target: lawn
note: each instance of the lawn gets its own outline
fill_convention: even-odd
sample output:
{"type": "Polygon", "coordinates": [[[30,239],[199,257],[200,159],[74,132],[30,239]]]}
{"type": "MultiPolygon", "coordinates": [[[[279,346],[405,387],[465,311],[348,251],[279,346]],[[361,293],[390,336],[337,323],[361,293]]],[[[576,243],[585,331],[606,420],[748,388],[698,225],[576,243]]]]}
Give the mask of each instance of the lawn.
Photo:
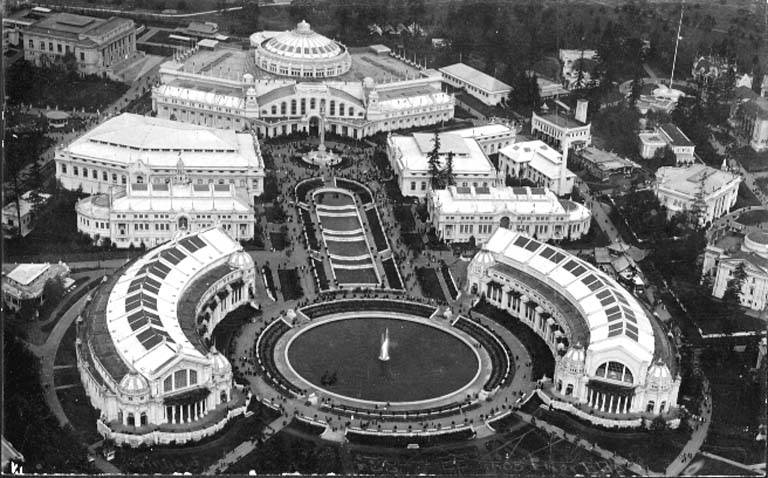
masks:
{"type": "Polygon", "coordinates": [[[368,209],[366,214],[377,250],[380,251],[386,250],[388,246],[385,235],[380,222],[376,209],[368,209]]]}
{"type": "Polygon", "coordinates": [[[399,276],[395,262],[393,258],[389,258],[382,261],[383,266],[386,278],[390,288],[393,289],[403,289],[403,285],[399,276]]]}
{"type": "Polygon", "coordinates": [[[436,270],[432,268],[427,268],[421,267],[416,269],[416,275],[424,296],[428,298],[431,298],[442,302],[447,300],[442,289],[436,270]]]}
{"type": "Polygon", "coordinates": [[[129,85],[101,78],[94,75],[83,77],[76,74],[68,75],[62,70],[43,68],[36,67],[27,61],[17,61],[8,68],[7,75],[6,93],[10,104],[31,104],[38,107],[53,107],[70,111],[75,108],[93,112],[97,110],[103,111],[129,89],[129,85]]]}
{"type": "Polygon", "coordinates": [[[373,267],[360,269],[343,269],[334,267],[334,273],[339,284],[377,284],[378,280],[373,267]]]}
{"type": "Polygon", "coordinates": [[[269,235],[272,246],[275,250],[281,251],[285,249],[287,245],[287,238],[285,233],[281,232],[270,232],[269,235]]]}
{"type": "Polygon", "coordinates": [[[297,269],[278,269],[278,276],[282,293],[285,300],[293,300],[298,299],[304,296],[304,293],[302,288],[300,278],[297,269]]]}
{"type": "Polygon", "coordinates": [[[753,211],[748,211],[742,214],[737,218],[737,222],[748,226],[755,225],[768,222],[768,210],[751,210],[753,211]]]}
{"type": "Polygon", "coordinates": [[[747,146],[737,149],[732,152],[734,158],[739,161],[742,166],[748,171],[753,173],[757,172],[768,171],[768,152],[758,153],[754,151],[751,147],[747,146]]]}
{"type": "Polygon", "coordinates": [[[317,276],[318,285],[320,290],[325,290],[329,289],[329,283],[324,267],[323,262],[318,260],[312,259],[312,264],[317,276]]]}
{"type": "Polygon", "coordinates": [[[262,444],[227,470],[230,473],[246,474],[253,470],[258,474],[302,473],[306,474],[313,473],[322,475],[330,473],[341,474],[343,470],[338,446],[323,443],[319,444],[294,435],[295,431],[286,429],[278,433],[262,444]]]}
{"type": "Polygon", "coordinates": [[[358,230],[362,228],[357,217],[358,216],[330,216],[323,214],[318,214],[318,217],[324,229],[330,231],[341,231],[345,232],[358,230]]]}
{"type": "Polygon", "coordinates": [[[79,386],[60,390],[56,392],[63,409],[73,428],[76,435],[84,442],[88,444],[94,443],[102,438],[97,429],[96,422],[100,415],[100,411],[92,407],[88,398],[82,385],[77,385],[79,386]]]}
{"type": "Polygon", "coordinates": [[[630,460],[657,472],[664,472],[667,466],[679,455],[689,436],[675,430],[659,431],[640,430],[636,431],[613,431],[585,424],[563,412],[539,408],[533,413],[536,417],[560,428],[570,434],[575,434],[579,437],[630,460]]]}
{"type": "Polygon", "coordinates": [[[344,257],[355,257],[369,254],[368,246],[362,238],[354,241],[338,241],[329,239],[326,235],[326,243],[330,254],[337,255],[344,257]]]}
{"type": "Polygon", "coordinates": [[[353,197],[349,195],[336,192],[326,192],[315,195],[315,200],[317,205],[336,206],[347,206],[354,205],[354,201],[353,197]]]}

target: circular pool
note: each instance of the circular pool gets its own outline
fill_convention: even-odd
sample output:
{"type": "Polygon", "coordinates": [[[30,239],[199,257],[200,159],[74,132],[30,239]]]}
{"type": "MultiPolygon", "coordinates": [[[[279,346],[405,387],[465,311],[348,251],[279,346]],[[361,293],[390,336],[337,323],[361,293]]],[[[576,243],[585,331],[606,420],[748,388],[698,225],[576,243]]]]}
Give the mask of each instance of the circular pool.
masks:
{"type": "Polygon", "coordinates": [[[453,393],[470,384],[479,372],[478,354],[461,338],[436,327],[403,319],[375,318],[345,318],[323,323],[306,329],[294,337],[288,345],[286,357],[291,368],[302,378],[313,386],[344,397],[373,402],[415,402],[434,399],[453,393]],[[387,329],[389,337],[389,361],[379,360],[383,335],[387,329]]]}

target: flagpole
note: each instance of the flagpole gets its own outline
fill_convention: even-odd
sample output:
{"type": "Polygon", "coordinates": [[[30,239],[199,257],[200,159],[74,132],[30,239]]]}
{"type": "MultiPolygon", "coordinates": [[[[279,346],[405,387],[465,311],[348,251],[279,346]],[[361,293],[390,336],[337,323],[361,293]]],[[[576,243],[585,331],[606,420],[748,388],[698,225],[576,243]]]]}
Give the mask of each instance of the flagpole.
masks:
{"type": "Polygon", "coordinates": [[[682,1],[681,8],[681,12],[679,22],[678,30],[676,40],[676,44],[673,58],[673,62],[669,85],[670,89],[673,88],[673,81],[675,69],[679,43],[681,36],[680,36],[682,24],[683,15],[684,11],[684,0],[682,1]]]}

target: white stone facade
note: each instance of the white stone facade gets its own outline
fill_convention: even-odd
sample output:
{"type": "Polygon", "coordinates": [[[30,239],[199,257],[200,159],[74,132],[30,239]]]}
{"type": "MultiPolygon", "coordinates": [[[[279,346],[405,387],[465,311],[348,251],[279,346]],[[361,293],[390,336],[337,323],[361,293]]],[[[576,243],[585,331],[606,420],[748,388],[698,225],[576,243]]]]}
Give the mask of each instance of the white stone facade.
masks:
{"type": "Polygon", "coordinates": [[[512,88],[505,83],[493,77],[463,63],[457,63],[455,64],[446,66],[439,69],[442,75],[443,82],[455,88],[462,89],[485,104],[490,106],[494,106],[507,99],[512,88]]]}
{"type": "Polygon", "coordinates": [[[111,194],[90,196],[79,201],[76,208],[78,230],[96,239],[109,239],[119,248],[138,247],[142,244],[150,248],[169,241],[178,233],[196,232],[218,224],[235,240],[251,240],[254,236],[254,220],[253,211],[249,204],[238,197],[234,185],[194,184],[150,184],[132,184],[111,194]]]}
{"type": "Polygon", "coordinates": [[[591,216],[590,210],[580,204],[571,201],[559,200],[554,193],[543,188],[522,188],[504,187],[478,188],[472,187],[460,188],[451,185],[448,189],[433,191],[429,194],[427,203],[431,224],[435,227],[438,237],[448,242],[466,242],[473,238],[477,244],[484,244],[499,227],[521,232],[544,241],[569,239],[576,240],[589,231],[591,216]]]}
{"type": "Polygon", "coordinates": [[[55,153],[56,177],[65,188],[72,190],[80,188],[87,194],[107,194],[116,186],[125,186],[129,183],[145,183],[150,180],[158,184],[165,184],[183,176],[196,185],[213,184],[220,185],[233,184],[241,197],[251,205],[254,197],[263,193],[264,165],[258,141],[253,135],[180,123],[180,122],[125,113],[107,120],[55,153]]]}
{"type": "Polygon", "coordinates": [[[718,298],[722,298],[730,282],[733,278],[734,272],[740,264],[744,264],[746,275],[741,291],[741,305],[755,311],[764,311],[768,306],[768,234],[756,231],[746,234],[738,249],[732,250],[726,250],[715,245],[710,245],[706,248],[702,270],[702,275],[712,277],[712,295],[718,298]]]}
{"type": "Polygon", "coordinates": [[[91,404],[101,412],[96,426],[103,437],[115,440],[117,444],[134,446],[193,441],[216,432],[231,418],[245,411],[249,396],[233,384],[231,365],[223,355],[205,343],[218,322],[231,311],[250,302],[256,274],[252,259],[220,229],[210,229],[200,233],[181,237],[126,265],[97,289],[77,322],[78,334],[76,345],[78,370],[91,404]]]}
{"type": "Polygon", "coordinates": [[[661,204],[665,206],[669,217],[681,212],[691,209],[699,198],[703,201],[702,215],[699,220],[703,224],[709,223],[728,213],[737,201],[739,185],[742,180],[740,176],[701,164],[695,164],[685,167],[662,167],[657,170],[654,191],[661,204]]]}
{"type": "Polygon", "coordinates": [[[566,161],[561,153],[539,140],[516,143],[506,147],[499,151],[499,171],[503,177],[510,176],[529,180],[538,186],[550,189],[560,196],[566,195],[572,192],[576,175],[566,168],[566,161]]]}
{"type": "MultiPolygon", "coordinates": [[[[389,161],[397,178],[402,195],[425,198],[431,189],[431,175],[429,170],[428,155],[434,147],[434,134],[424,133],[414,133],[409,136],[389,135],[386,142],[389,161]]],[[[440,156],[441,168],[445,168],[449,152],[454,154],[453,169],[456,185],[460,187],[491,187],[499,184],[497,172],[480,145],[465,129],[440,133],[440,156]]]]}
{"type": "Polygon", "coordinates": [[[471,262],[468,269],[467,293],[484,296],[489,303],[518,318],[544,340],[556,359],[551,395],[557,399],[594,412],[596,417],[633,420],[665,413],[676,407],[680,381],[677,361],[666,336],[650,313],[628,292],[612,279],[593,266],[558,248],[541,243],[516,232],[500,228],[471,262]]]}

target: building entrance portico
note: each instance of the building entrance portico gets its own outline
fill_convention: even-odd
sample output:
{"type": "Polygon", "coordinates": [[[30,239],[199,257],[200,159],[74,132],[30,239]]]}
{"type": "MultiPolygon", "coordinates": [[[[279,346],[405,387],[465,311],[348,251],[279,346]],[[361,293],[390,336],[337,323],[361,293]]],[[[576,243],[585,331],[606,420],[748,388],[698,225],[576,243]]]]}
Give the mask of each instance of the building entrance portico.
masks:
{"type": "Polygon", "coordinates": [[[587,385],[587,403],[592,407],[603,412],[624,414],[630,412],[634,395],[634,388],[594,380],[590,380],[587,385]]]}

